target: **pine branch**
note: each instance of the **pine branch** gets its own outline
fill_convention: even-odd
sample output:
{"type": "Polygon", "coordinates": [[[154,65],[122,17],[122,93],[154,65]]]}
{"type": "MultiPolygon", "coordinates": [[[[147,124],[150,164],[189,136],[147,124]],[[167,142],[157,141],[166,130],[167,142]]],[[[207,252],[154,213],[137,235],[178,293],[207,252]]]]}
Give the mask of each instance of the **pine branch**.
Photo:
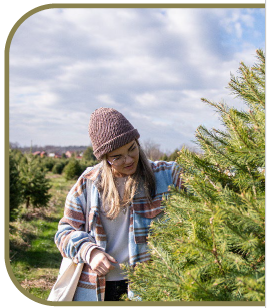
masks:
{"type": "Polygon", "coordinates": [[[208,295],[212,297],[214,296],[214,295],[203,287],[202,284],[201,284],[192,276],[190,272],[188,273],[190,277],[194,280],[194,282],[198,283],[197,284],[201,289],[202,290],[208,295]]]}
{"type": "MultiPolygon", "coordinates": [[[[197,132],[196,137],[199,139],[203,140],[208,145],[213,148],[216,152],[222,156],[227,160],[233,164],[234,165],[235,165],[241,169],[239,170],[241,170],[245,171],[244,167],[240,165],[235,161],[228,156],[221,150],[220,150],[217,148],[210,142],[206,140],[205,139],[201,134],[198,127],[198,129],[195,131],[197,132]]],[[[202,128],[202,126],[199,127],[202,128]]]]}
{"type": "Polygon", "coordinates": [[[255,87],[255,85],[252,81],[252,80],[254,76],[253,70],[249,70],[249,68],[243,63],[241,63],[241,72],[243,73],[243,77],[246,82],[246,84],[248,87],[256,97],[261,104],[262,105],[264,105],[264,103],[261,99],[258,92],[255,87]]]}
{"type": "Polygon", "coordinates": [[[208,130],[203,126],[199,126],[196,132],[196,139],[202,150],[201,154],[192,153],[183,148],[176,160],[183,170],[184,190],[171,189],[169,198],[164,201],[166,216],[164,223],[156,222],[152,227],[152,232],[148,239],[152,259],[148,266],[137,266],[136,276],[129,278],[134,280],[136,290],[142,294],[145,300],[171,300],[175,299],[190,301],[216,300],[229,301],[258,301],[264,299],[265,216],[264,209],[265,187],[265,159],[265,133],[264,129],[265,115],[265,58],[262,51],[257,51],[259,63],[250,69],[242,63],[239,72],[242,76],[236,79],[233,75],[230,82],[232,92],[238,95],[251,109],[247,112],[228,107],[222,103],[216,104],[205,99],[201,100],[215,108],[221,118],[225,131],[214,129],[208,130]],[[164,289],[157,293],[157,286],[164,289]]]}
{"type": "Polygon", "coordinates": [[[218,257],[217,247],[214,234],[213,221],[214,218],[212,217],[210,220],[211,229],[213,245],[213,249],[212,252],[216,260],[216,263],[219,267],[223,275],[225,276],[225,273],[221,265],[221,262],[218,257]]]}

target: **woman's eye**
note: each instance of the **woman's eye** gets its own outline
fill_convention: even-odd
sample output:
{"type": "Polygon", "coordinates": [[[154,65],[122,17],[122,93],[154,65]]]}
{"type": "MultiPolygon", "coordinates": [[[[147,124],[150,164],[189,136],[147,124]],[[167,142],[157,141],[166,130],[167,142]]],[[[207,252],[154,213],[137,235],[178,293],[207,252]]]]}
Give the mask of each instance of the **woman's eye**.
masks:
{"type": "Polygon", "coordinates": [[[114,157],[113,161],[117,161],[117,160],[121,159],[121,156],[119,156],[115,158],[114,157]]]}
{"type": "Polygon", "coordinates": [[[136,148],[136,146],[134,146],[134,147],[130,149],[130,152],[134,151],[136,148]]]}

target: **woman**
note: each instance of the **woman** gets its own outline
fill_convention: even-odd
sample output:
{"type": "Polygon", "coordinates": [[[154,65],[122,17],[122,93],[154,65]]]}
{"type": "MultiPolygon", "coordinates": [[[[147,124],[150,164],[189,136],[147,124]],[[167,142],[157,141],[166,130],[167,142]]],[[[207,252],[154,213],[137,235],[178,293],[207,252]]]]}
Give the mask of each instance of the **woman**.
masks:
{"type": "MultiPolygon", "coordinates": [[[[138,132],[122,114],[111,108],[99,108],[91,115],[89,125],[89,133],[94,153],[97,159],[101,161],[97,166],[87,168],[70,191],[66,200],[64,216],[59,223],[58,231],[55,237],[55,242],[63,257],[71,258],[75,263],[83,262],[84,266],[73,301],[114,301],[119,300],[120,296],[127,292],[127,278],[121,269],[120,264],[125,263],[133,266],[138,262],[148,261],[150,257],[147,246],[146,240],[151,222],[158,217],[162,212],[161,202],[163,195],[168,194],[169,185],[180,186],[180,170],[175,162],[152,162],[147,159],[138,142],[140,136],[138,132]],[[91,205],[89,215],[89,234],[84,232],[85,219],[84,214],[87,198],[90,198],[91,205]],[[88,195],[86,190],[90,187],[88,195]]],[[[133,295],[128,289],[128,298],[132,299],[133,295]]]]}

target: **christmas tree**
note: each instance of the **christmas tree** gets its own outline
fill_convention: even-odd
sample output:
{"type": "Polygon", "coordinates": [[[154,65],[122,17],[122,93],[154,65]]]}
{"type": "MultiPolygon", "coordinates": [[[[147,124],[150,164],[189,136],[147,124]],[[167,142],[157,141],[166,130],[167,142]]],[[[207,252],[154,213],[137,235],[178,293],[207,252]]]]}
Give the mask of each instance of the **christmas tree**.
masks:
{"type": "Polygon", "coordinates": [[[201,100],[216,109],[223,124],[223,129],[210,129],[200,126],[196,132],[196,142],[201,148],[201,154],[193,153],[183,148],[176,161],[183,169],[183,189],[179,190],[172,188],[169,197],[164,201],[165,213],[163,220],[153,223],[148,241],[151,252],[151,261],[139,264],[128,272],[131,289],[145,301],[264,301],[265,297],[265,144],[265,54],[258,49],[256,63],[250,68],[241,62],[237,77],[231,75],[229,89],[244,102],[245,110],[238,110],[223,103],[216,103],[203,99],[201,100]]]}

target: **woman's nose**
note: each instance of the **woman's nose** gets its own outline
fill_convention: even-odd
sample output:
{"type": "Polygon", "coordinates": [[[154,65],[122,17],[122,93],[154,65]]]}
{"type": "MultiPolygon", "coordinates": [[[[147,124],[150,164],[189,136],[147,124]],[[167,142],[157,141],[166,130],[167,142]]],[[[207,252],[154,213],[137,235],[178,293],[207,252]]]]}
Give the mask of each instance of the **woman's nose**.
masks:
{"type": "Polygon", "coordinates": [[[127,155],[126,154],[125,163],[125,164],[130,163],[134,160],[133,159],[131,156],[127,155]]]}

